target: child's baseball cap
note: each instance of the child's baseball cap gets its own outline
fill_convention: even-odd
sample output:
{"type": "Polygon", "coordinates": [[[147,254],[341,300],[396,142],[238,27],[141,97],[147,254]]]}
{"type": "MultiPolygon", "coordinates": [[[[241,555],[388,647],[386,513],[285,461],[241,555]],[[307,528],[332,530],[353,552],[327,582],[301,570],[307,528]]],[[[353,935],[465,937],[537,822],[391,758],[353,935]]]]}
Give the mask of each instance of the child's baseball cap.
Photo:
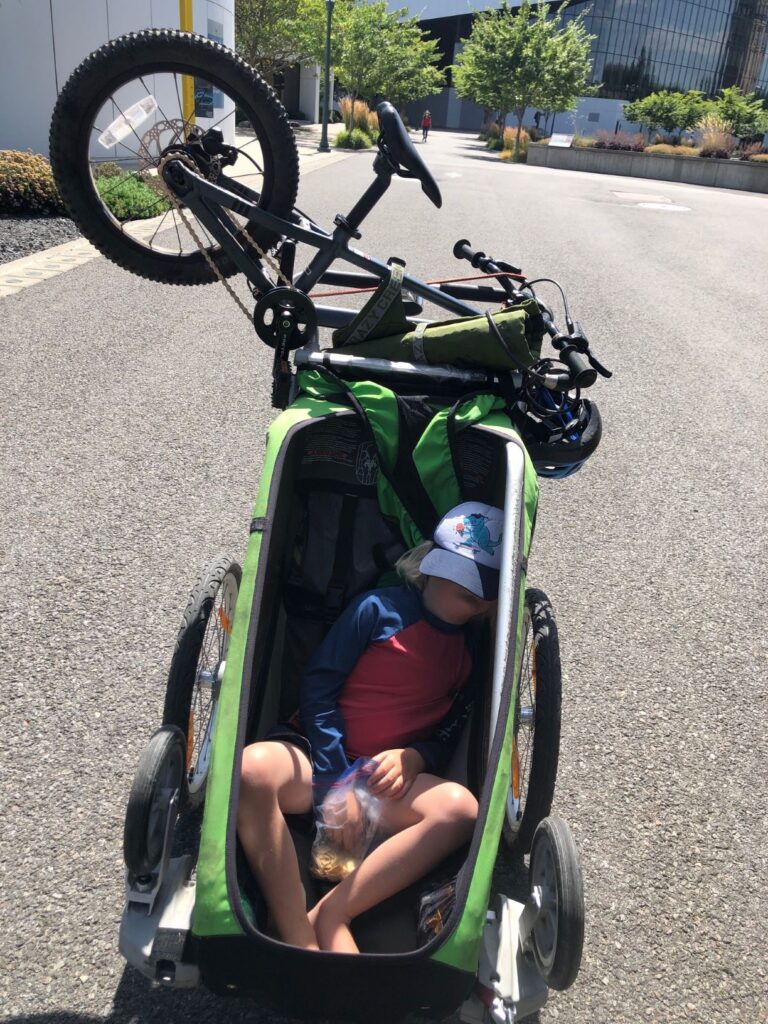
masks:
{"type": "Polygon", "coordinates": [[[439,522],[433,535],[434,547],[422,560],[419,567],[422,574],[451,580],[483,600],[496,600],[498,592],[504,517],[502,509],[474,501],[460,504],[449,511],[439,522]]]}

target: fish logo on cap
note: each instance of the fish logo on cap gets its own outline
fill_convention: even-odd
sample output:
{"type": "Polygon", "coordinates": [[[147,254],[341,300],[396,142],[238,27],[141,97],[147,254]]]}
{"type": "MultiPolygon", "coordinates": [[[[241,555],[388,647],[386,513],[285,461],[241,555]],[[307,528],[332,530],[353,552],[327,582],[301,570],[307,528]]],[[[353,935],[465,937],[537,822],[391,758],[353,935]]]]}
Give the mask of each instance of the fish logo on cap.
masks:
{"type": "Polygon", "coordinates": [[[502,532],[496,541],[491,539],[490,531],[487,525],[489,518],[481,513],[471,513],[463,516],[461,520],[456,523],[454,528],[460,539],[456,543],[456,547],[468,547],[474,551],[482,550],[492,557],[502,538],[502,532]]]}

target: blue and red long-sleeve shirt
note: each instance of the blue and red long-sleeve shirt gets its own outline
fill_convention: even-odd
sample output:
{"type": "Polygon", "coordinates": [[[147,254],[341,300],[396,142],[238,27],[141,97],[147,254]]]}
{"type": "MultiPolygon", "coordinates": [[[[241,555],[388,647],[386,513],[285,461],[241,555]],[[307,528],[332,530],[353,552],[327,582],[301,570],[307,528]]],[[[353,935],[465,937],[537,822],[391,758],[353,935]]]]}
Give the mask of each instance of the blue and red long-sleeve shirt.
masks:
{"type": "Polygon", "coordinates": [[[375,590],[354,599],[337,620],[309,662],[302,681],[300,700],[300,727],[311,742],[315,783],[321,788],[337,779],[357,757],[372,757],[390,748],[413,747],[423,756],[427,771],[436,772],[448,762],[475,697],[469,684],[472,662],[464,627],[450,624],[435,617],[425,608],[420,590],[405,586],[375,590]]]}

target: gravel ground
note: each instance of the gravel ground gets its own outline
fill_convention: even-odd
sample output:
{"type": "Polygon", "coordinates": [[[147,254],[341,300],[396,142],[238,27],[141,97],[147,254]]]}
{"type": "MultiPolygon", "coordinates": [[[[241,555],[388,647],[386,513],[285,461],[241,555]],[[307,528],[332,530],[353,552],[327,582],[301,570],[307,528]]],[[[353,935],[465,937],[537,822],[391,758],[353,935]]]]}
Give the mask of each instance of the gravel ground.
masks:
{"type": "MultiPolygon", "coordinates": [[[[444,209],[434,210],[415,184],[398,180],[364,225],[364,247],[381,256],[403,254],[418,277],[443,277],[472,272],[449,255],[456,238],[561,281],[599,356],[616,374],[594,389],[605,422],[601,449],[576,478],[543,484],[529,580],[550,593],[558,616],[564,665],[563,737],[555,809],[572,825],[584,868],[588,929],[581,973],[568,993],[553,993],[540,1024],[757,1024],[768,1019],[765,925],[768,913],[766,744],[768,465],[761,452],[768,387],[761,325],[766,322],[765,196],[502,164],[467,137],[434,132],[425,150],[443,191],[444,209]],[[669,196],[689,213],[642,209],[616,192],[669,196]]],[[[242,557],[268,422],[269,354],[220,287],[178,290],[140,280],[99,259],[2,300],[3,410],[7,425],[0,435],[1,656],[7,671],[0,698],[5,733],[0,752],[0,1017],[27,1024],[275,1022],[274,1012],[196,992],[156,991],[122,961],[115,945],[122,904],[121,833],[126,800],[140,751],[160,718],[167,665],[187,595],[198,569],[221,549],[242,557]]],[[[371,179],[369,155],[317,170],[303,181],[299,204],[325,224],[350,207],[371,179]]]]}
{"type": "Polygon", "coordinates": [[[66,217],[24,216],[0,215],[0,264],[12,261],[80,237],[80,232],[72,220],[66,217]]]}

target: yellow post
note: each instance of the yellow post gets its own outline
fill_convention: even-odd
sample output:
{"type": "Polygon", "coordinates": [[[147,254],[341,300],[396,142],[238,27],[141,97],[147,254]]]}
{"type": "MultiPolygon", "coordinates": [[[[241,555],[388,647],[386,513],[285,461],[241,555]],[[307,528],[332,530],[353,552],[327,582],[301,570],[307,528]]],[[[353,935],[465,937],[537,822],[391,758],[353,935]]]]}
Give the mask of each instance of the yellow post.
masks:
{"type": "MultiPolygon", "coordinates": [[[[186,124],[195,124],[195,103],[194,80],[193,76],[182,75],[182,116],[186,124]]],[[[192,0],[179,0],[179,21],[181,32],[193,32],[192,0]]]]}

